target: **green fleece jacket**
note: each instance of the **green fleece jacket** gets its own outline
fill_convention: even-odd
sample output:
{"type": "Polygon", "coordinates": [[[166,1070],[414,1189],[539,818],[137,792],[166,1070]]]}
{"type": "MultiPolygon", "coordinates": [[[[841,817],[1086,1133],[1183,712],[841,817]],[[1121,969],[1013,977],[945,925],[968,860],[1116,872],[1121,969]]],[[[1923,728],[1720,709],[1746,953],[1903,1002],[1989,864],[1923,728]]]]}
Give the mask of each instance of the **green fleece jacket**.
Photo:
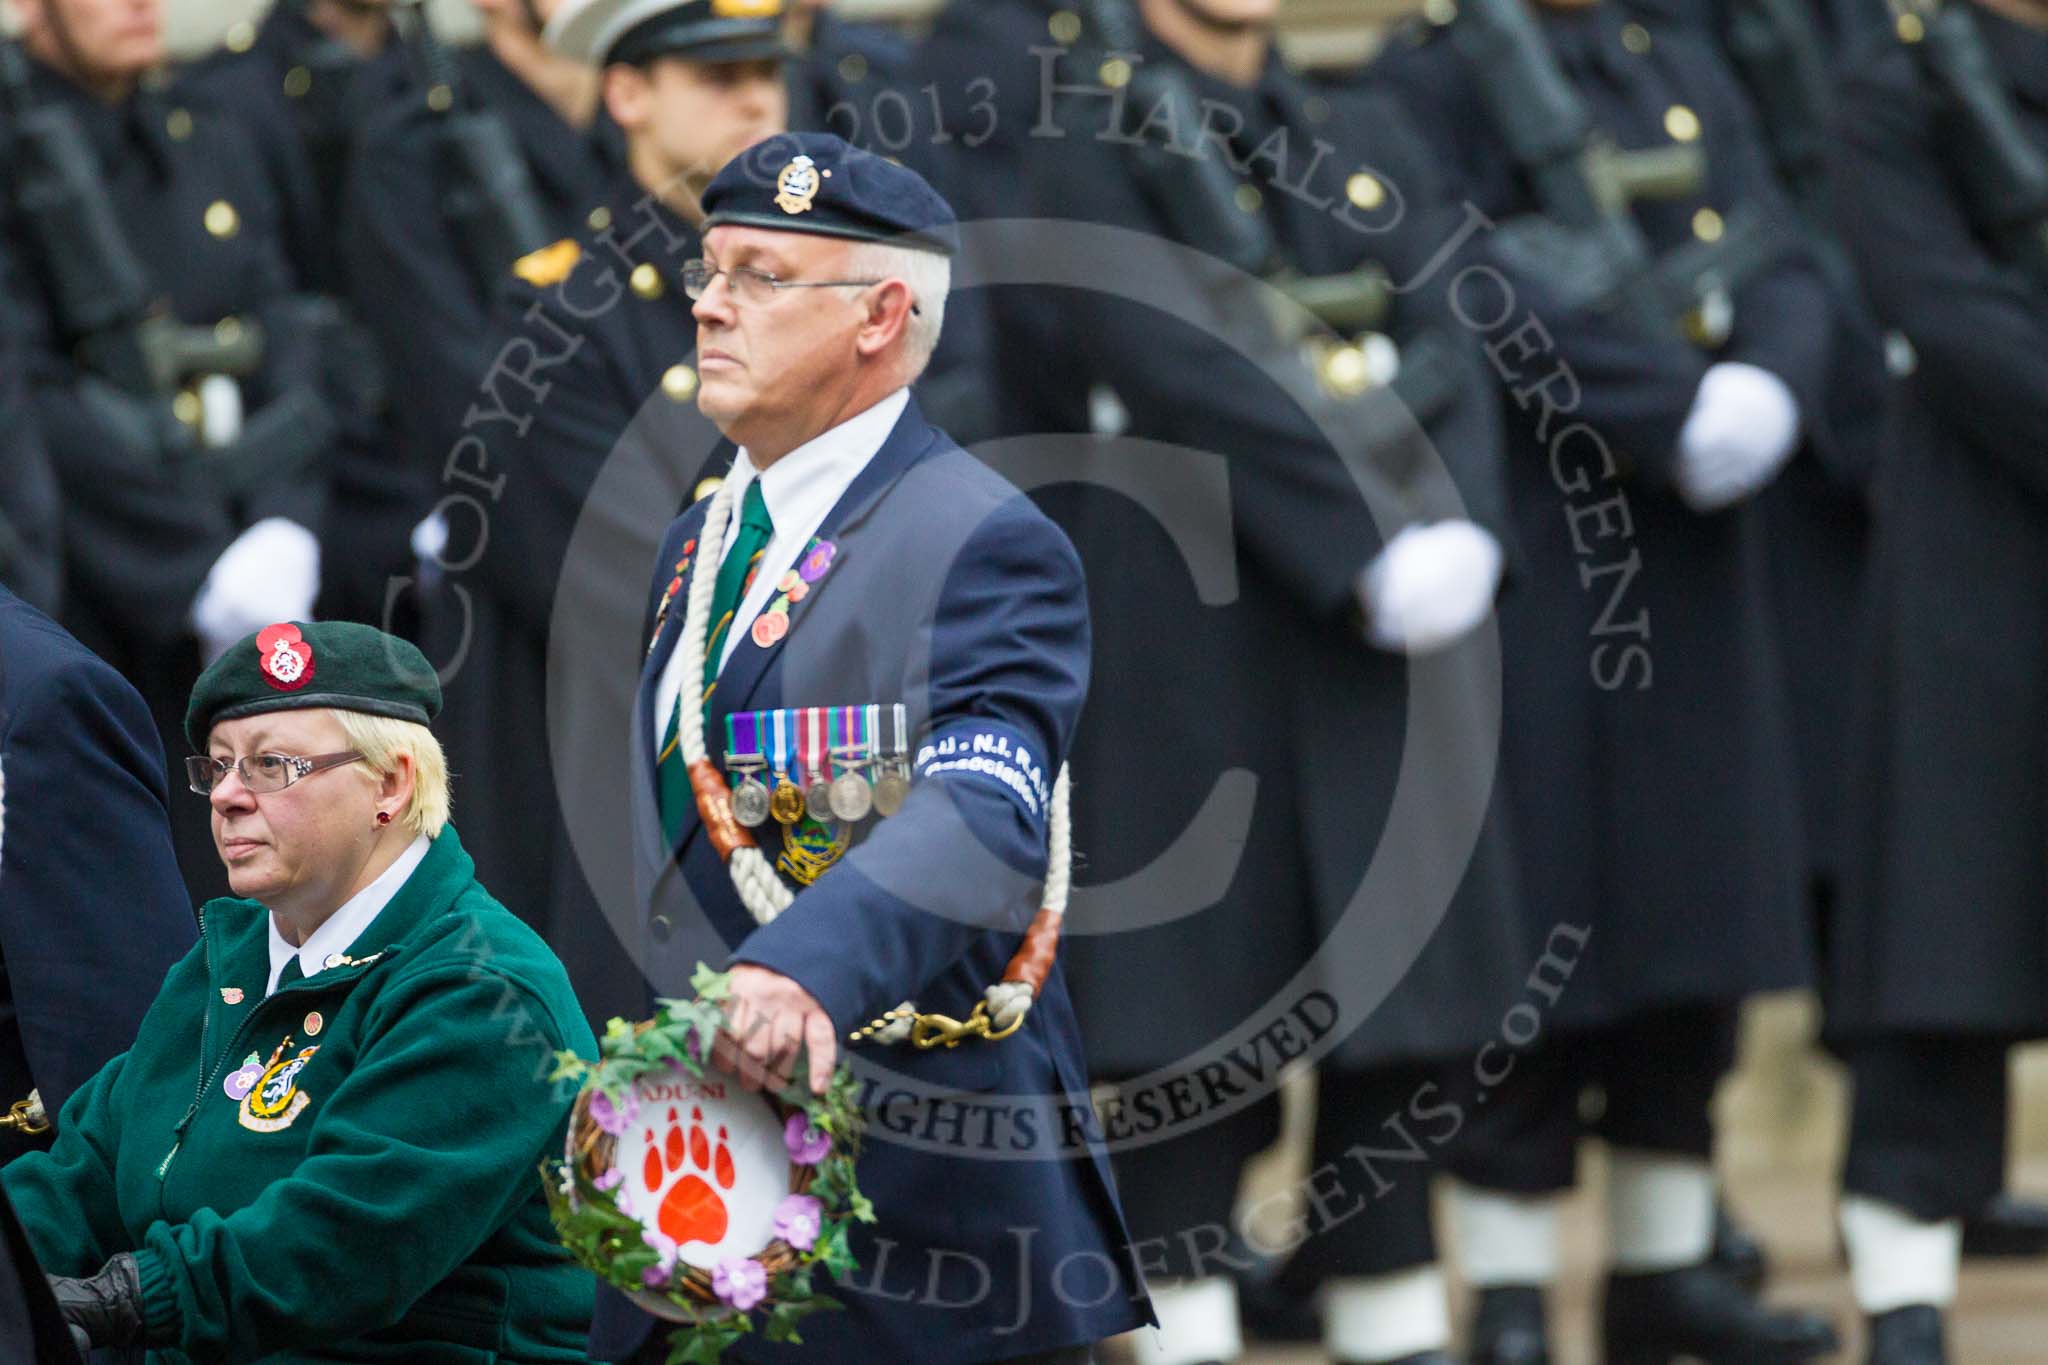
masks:
{"type": "Polygon", "coordinates": [[[89,1276],[121,1250],[137,1254],[152,1362],[404,1362],[409,1365],[584,1361],[594,1280],[567,1260],[553,1238],[537,1164],[560,1148],[574,1091],[548,1083],[555,1050],[596,1051],[563,967],[543,941],[485,891],[451,827],[338,964],[263,997],[269,971],[267,912],[258,902],[223,897],[203,907],[200,944],[172,970],[129,1051],[111,1061],[62,1108],[53,1149],[19,1158],[0,1174],[36,1252],[50,1274],[89,1276]]]}

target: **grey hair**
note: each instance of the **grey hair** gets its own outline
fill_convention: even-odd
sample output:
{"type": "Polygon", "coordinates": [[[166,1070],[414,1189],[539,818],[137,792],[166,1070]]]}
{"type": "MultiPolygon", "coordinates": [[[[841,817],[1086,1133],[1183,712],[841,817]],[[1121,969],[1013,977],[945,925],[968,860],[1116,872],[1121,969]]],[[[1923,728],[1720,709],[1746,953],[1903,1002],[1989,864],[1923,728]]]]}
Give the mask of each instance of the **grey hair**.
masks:
{"type": "Polygon", "coordinates": [[[887,243],[857,242],[852,247],[847,260],[851,273],[882,279],[901,279],[908,287],[917,310],[906,321],[906,357],[913,369],[913,377],[924,370],[939,340],[951,281],[951,259],[934,252],[887,243]]]}

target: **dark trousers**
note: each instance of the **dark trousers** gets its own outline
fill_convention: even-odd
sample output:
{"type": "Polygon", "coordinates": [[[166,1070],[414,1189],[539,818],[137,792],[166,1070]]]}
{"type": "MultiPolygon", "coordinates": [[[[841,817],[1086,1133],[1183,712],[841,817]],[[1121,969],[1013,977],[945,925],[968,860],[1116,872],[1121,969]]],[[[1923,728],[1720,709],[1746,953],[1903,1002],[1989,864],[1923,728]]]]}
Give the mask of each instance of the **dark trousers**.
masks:
{"type": "Polygon", "coordinates": [[[1154,1275],[1197,1278],[1253,1269],[1262,1258],[1286,1258],[1281,1282],[1305,1294],[1329,1277],[1381,1275],[1433,1263],[1437,1254],[1430,1222],[1429,1184],[1436,1152],[1429,1139],[1447,1124],[1418,1124],[1409,1116],[1417,1094],[1433,1075],[1424,1068],[1391,1068],[1361,1073],[1336,1072],[1320,1075],[1307,1208],[1299,1223],[1280,1210],[1248,1218],[1249,1244],[1240,1239],[1232,1211],[1245,1163],[1279,1136],[1277,1097],[1179,1138],[1117,1154],[1113,1159],[1120,1197],[1131,1232],[1134,1260],[1154,1275]]]}
{"type": "Polygon", "coordinates": [[[1526,1195],[1545,1195],[1569,1190],[1575,1183],[1577,1145],[1583,1136],[1597,1136],[1616,1146],[1709,1160],[1714,1146],[1710,1104],[1718,1083],[1735,1059],[1736,1009],[1731,1006],[1704,1006],[1645,1013],[1617,1026],[1547,1037],[1514,1057],[1514,1070],[1495,1087],[1465,1098],[1466,1125],[1448,1160],[1457,1177],[1477,1187],[1526,1195]]]}
{"type": "Polygon", "coordinates": [[[1842,1180],[1844,1191],[1888,1202],[1925,1222],[1974,1214],[2004,1187],[2009,1103],[2008,1057],[2011,1041],[2003,1038],[1949,1035],[1904,1037],[1853,1043],[1844,1047],[1854,1083],[1849,1139],[1842,1180]]]}

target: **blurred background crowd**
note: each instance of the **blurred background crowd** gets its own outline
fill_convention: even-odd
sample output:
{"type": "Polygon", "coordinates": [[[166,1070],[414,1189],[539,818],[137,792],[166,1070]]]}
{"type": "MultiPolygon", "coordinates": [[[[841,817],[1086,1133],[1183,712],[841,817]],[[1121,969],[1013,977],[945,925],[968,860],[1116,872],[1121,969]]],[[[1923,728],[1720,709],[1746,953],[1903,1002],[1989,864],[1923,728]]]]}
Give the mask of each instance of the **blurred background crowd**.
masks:
{"type": "MultiPolygon", "coordinates": [[[[1090,579],[1096,674],[1076,753],[1077,911],[1066,966],[1104,1085],[1183,1063],[1298,984],[1378,1003],[1307,1075],[1216,1122],[1165,1122],[1140,1088],[1105,1110],[1122,1192],[1164,1323],[1130,1348],[1163,1365],[1273,1357],[1352,1362],[1652,1361],[2048,1361],[2048,1212],[2006,1192],[2048,1135],[2015,1099],[2012,1051],[2048,1024],[2048,4],[2029,0],[1055,0],[603,0],[552,26],[556,0],[9,1],[0,75],[0,582],[115,664],[149,700],[176,773],[184,699],[208,658],[270,621],[353,618],[415,638],[443,670],[463,840],[510,905],[549,937],[594,1019],[634,1008],[639,976],[607,924],[548,734],[579,702],[549,644],[578,591],[640,600],[655,548],[626,534],[594,583],[568,561],[604,467],[622,449],[681,451],[697,385],[683,263],[698,255],[696,193],[727,160],[780,129],[824,129],[922,170],[970,227],[922,408],[1037,496],[1079,547],[1090,579]]],[[[172,799],[172,828],[194,900],[223,892],[201,801],[172,799]]],[[[720,468],[675,457],[667,493],[680,511],[720,468]]],[[[19,1092],[41,1079],[25,1054],[0,1068],[19,1092]]]]}

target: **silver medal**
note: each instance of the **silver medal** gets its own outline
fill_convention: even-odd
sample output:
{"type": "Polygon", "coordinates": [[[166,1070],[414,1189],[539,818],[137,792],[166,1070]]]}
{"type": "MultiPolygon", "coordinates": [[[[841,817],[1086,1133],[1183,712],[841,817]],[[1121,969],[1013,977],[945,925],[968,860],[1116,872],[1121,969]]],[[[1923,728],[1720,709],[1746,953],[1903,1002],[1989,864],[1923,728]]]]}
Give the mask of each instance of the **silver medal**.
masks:
{"type": "Polygon", "coordinates": [[[770,813],[770,796],[768,787],[750,773],[744,777],[732,793],[732,807],[735,819],[742,825],[751,828],[760,826],[766,822],[770,813]]]}
{"type": "Polygon", "coordinates": [[[856,771],[847,771],[835,778],[830,788],[830,804],[833,815],[845,822],[857,822],[866,818],[872,808],[873,800],[869,783],[864,775],[856,771]]]}

